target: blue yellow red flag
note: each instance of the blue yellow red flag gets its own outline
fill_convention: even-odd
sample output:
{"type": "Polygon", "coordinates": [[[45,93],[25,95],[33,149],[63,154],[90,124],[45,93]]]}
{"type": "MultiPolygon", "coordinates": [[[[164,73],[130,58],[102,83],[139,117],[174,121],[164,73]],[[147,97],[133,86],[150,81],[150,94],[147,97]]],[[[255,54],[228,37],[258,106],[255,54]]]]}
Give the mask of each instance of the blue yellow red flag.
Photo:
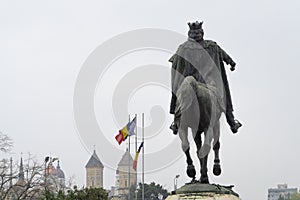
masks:
{"type": "Polygon", "coordinates": [[[115,135],[115,138],[119,145],[124,141],[126,140],[128,136],[130,136],[135,135],[136,119],[136,117],[125,126],[120,130],[119,129],[119,133],[116,137],[115,135]]]}

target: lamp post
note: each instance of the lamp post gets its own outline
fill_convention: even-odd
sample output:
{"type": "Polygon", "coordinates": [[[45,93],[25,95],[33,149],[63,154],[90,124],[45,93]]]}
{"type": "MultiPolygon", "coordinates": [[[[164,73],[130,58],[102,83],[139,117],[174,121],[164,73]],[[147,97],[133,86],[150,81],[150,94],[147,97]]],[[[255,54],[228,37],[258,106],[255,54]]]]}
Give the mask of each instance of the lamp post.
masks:
{"type": "Polygon", "coordinates": [[[135,200],[137,200],[138,189],[136,189],[135,192],[135,200]]]}
{"type": "Polygon", "coordinates": [[[178,190],[177,189],[177,179],[178,179],[180,175],[176,175],[174,179],[174,191],[178,190]]]}
{"type": "Polygon", "coordinates": [[[161,200],[163,199],[163,196],[160,192],[158,195],[158,199],[161,200]]]}
{"type": "Polygon", "coordinates": [[[44,182],[45,190],[45,194],[46,196],[47,188],[47,164],[50,159],[50,157],[48,156],[46,156],[44,162],[44,182]]]}

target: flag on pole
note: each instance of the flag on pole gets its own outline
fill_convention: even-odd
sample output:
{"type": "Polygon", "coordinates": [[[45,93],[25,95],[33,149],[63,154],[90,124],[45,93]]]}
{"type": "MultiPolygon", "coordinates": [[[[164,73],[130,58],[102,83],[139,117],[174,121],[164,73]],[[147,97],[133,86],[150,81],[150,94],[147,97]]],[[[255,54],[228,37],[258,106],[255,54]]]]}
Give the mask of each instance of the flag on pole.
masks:
{"type": "Polygon", "coordinates": [[[144,142],[142,142],[139,147],[136,153],[133,164],[133,169],[136,170],[137,169],[137,165],[138,157],[142,147],[143,147],[144,142]]]}
{"type": "Polygon", "coordinates": [[[134,131],[136,126],[136,116],[135,118],[120,130],[119,129],[119,134],[115,136],[115,138],[119,145],[124,141],[126,140],[128,136],[136,135],[134,131]]]}

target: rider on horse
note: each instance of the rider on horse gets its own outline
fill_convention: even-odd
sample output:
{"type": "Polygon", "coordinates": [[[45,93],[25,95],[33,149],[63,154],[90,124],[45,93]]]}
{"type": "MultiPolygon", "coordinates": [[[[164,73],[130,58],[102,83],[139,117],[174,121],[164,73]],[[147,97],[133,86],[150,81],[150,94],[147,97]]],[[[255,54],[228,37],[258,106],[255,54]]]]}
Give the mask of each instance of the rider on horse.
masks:
{"type": "MultiPolygon", "coordinates": [[[[225,69],[224,63],[231,65],[230,71],[234,71],[236,64],[228,54],[218,46],[216,42],[209,40],[204,40],[203,38],[204,32],[202,28],[203,21],[200,23],[197,21],[192,23],[188,23],[190,29],[188,33],[188,41],[180,45],[176,53],[171,57],[169,61],[172,62],[172,96],[170,108],[170,113],[175,115],[176,100],[177,102],[176,93],[184,78],[188,76],[192,76],[199,82],[211,85],[219,89],[219,93],[223,98],[223,103],[224,105],[227,122],[230,126],[233,133],[237,133],[238,129],[243,125],[239,121],[234,118],[232,101],[225,69]]],[[[178,131],[178,125],[175,120],[170,127],[175,135],[178,131]]]]}

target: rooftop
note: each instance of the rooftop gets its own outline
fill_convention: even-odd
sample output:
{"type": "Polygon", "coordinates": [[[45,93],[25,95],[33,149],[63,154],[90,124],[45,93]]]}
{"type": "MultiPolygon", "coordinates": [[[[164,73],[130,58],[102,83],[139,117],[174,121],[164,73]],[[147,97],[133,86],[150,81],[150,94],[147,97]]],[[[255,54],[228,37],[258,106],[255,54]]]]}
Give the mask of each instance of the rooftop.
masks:
{"type": "Polygon", "coordinates": [[[102,163],[96,153],[95,150],[94,151],[91,157],[85,167],[87,168],[92,167],[104,167],[102,163]]]}
{"type": "Polygon", "coordinates": [[[118,162],[118,166],[125,166],[132,165],[133,163],[133,159],[130,154],[127,148],[126,151],[122,157],[119,163],[118,162]]]}

